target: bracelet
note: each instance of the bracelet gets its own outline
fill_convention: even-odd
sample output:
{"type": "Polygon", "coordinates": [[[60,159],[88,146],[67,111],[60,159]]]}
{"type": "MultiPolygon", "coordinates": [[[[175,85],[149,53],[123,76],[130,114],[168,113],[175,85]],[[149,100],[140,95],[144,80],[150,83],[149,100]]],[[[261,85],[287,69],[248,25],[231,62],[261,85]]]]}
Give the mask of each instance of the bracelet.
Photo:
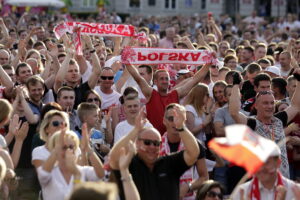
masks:
{"type": "Polygon", "coordinates": [[[132,181],[133,180],[131,174],[129,174],[128,177],[121,177],[121,181],[123,182],[132,181]]]}
{"type": "Polygon", "coordinates": [[[176,131],[181,132],[185,130],[185,126],[182,126],[184,127],[177,129],[179,128],[175,128],[176,131]]]}
{"type": "Polygon", "coordinates": [[[74,179],[73,182],[74,184],[78,184],[82,182],[81,181],[80,179],[74,179]]]}
{"type": "Polygon", "coordinates": [[[97,52],[95,51],[97,50],[94,49],[90,50],[90,52],[91,54],[97,52]]]}

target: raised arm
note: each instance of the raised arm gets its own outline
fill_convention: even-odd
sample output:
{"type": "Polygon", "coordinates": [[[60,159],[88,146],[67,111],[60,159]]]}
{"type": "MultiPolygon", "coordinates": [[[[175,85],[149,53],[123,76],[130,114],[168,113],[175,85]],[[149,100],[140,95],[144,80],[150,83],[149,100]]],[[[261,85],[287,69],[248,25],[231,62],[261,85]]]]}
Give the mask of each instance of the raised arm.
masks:
{"type": "Polygon", "coordinates": [[[25,98],[24,93],[24,88],[22,87],[18,87],[17,90],[17,96],[18,94],[21,102],[22,107],[24,110],[24,114],[26,119],[29,123],[30,124],[34,124],[38,123],[39,119],[39,116],[36,114],[34,114],[25,98]]]}
{"type": "Polygon", "coordinates": [[[103,165],[101,161],[97,155],[93,150],[90,145],[89,141],[89,137],[88,133],[87,126],[88,125],[84,124],[82,126],[82,141],[81,143],[82,147],[81,146],[82,153],[83,155],[87,155],[87,160],[90,161],[91,165],[94,169],[95,172],[98,177],[99,178],[103,178],[105,174],[104,172],[103,165]]]}
{"type": "Polygon", "coordinates": [[[14,166],[17,167],[19,162],[20,157],[23,144],[24,141],[27,136],[29,128],[29,126],[28,122],[24,122],[20,128],[16,131],[14,137],[15,135],[15,142],[11,156],[14,166]]]}
{"type": "Polygon", "coordinates": [[[131,161],[136,152],[135,149],[135,147],[132,141],[129,141],[127,150],[127,154],[125,147],[121,148],[119,163],[119,167],[121,175],[123,187],[124,188],[125,198],[127,200],[139,200],[140,198],[137,188],[133,181],[130,173],[128,168],[131,161]]]}
{"type": "Polygon", "coordinates": [[[95,87],[98,82],[99,77],[101,73],[101,68],[100,61],[92,43],[91,38],[88,36],[84,36],[84,39],[88,49],[90,49],[91,56],[93,69],[92,68],[92,73],[88,80],[89,87],[92,89],[95,87]]]}
{"type": "Polygon", "coordinates": [[[194,77],[182,86],[176,89],[178,93],[179,97],[180,98],[181,98],[185,97],[194,86],[202,80],[203,80],[207,73],[208,73],[210,64],[205,64],[194,76],[194,77]]]}
{"type": "Polygon", "coordinates": [[[66,75],[69,68],[69,64],[73,54],[72,53],[69,49],[69,52],[68,50],[65,58],[60,68],[57,73],[55,78],[54,87],[53,87],[56,94],[58,90],[61,86],[62,86],[66,75]]]}
{"type": "Polygon", "coordinates": [[[14,84],[11,79],[6,72],[2,67],[1,65],[0,67],[0,77],[2,85],[5,87],[5,94],[9,96],[11,94],[14,84]]]}
{"type": "Polygon", "coordinates": [[[297,81],[297,85],[295,91],[295,92],[291,100],[291,106],[290,106],[285,110],[288,116],[288,122],[289,122],[299,113],[300,109],[300,76],[300,68],[296,68],[294,72],[294,77],[295,77],[297,81]]]}
{"type": "MultiPolygon", "coordinates": [[[[240,80],[236,82],[234,81],[234,83],[228,105],[229,105],[229,112],[231,116],[235,121],[237,123],[243,124],[247,124],[247,117],[243,114],[239,112],[241,105],[240,96],[239,83],[242,81],[240,80]]],[[[238,77],[234,77],[234,79],[237,78],[238,77]]]]}
{"type": "Polygon", "coordinates": [[[199,156],[200,150],[196,140],[192,133],[189,131],[187,127],[185,127],[186,115],[186,111],[184,107],[180,105],[176,105],[178,106],[175,106],[173,111],[175,116],[174,120],[175,128],[178,129],[179,133],[180,136],[185,148],[184,153],[184,159],[186,163],[188,166],[192,166],[196,161],[198,156],[199,156]]]}
{"type": "Polygon", "coordinates": [[[135,126],[133,130],[128,134],[116,143],[112,149],[110,153],[110,165],[112,169],[119,169],[119,165],[120,153],[121,149],[127,146],[130,141],[135,142],[136,139],[140,130],[144,127],[144,125],[146,122],[147,121],[144,116],[145,115],[144,110],[145,109],[141,109],[135,121],[135,126]]]}
{"type": "Polygon", "coordinates": [[[153,89],[139,73],[137,69],[132,65],[127,63],[126,68],[130,74],[132,76],[139,86],[141,88],[142,92],[148,101],[150,99],[153,89]]]}

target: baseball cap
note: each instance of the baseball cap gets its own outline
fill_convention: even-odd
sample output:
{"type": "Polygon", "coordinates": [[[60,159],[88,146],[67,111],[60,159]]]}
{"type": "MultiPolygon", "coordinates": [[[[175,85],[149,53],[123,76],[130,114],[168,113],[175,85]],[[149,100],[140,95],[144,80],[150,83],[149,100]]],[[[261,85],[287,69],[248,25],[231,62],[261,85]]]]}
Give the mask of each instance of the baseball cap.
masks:
{"type": "Polygon", "coordinates": [[[274,74],[278,76],[282,76],[281,75],[279,68],[275,66],[270,66],[266,68],[265,71],[265,72],[269,72],[274,74]]]}

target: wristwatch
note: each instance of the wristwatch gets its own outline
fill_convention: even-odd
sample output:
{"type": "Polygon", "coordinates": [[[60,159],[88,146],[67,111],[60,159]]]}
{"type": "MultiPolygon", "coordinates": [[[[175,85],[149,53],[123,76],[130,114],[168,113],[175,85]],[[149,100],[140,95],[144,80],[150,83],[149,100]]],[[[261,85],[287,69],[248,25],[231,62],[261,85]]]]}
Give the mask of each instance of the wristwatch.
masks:
{"type": "Polygon", "coordinates": [[[193,191],[192,188],[192,183],[190,181],[188,184],[187,182],[188,186],[189,189],[188,192],[189,193],[193,191]]]}

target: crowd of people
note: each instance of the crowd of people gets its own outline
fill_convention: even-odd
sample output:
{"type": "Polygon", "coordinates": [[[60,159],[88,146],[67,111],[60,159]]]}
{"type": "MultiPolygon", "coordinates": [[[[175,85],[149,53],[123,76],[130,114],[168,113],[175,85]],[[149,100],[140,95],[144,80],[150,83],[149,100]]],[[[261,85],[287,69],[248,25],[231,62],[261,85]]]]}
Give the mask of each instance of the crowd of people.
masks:
{"type": "Polygon", "coordinates": [[[300,51],[300,23],[293,14],[270,21],[256,15],[255,10],[252,15],[234,22],[227,14],[212,17],[212,13],[192,16],[149,17],[133,16],[122,19],[115,13],[102,13],[84,18],[60,13],[13,13],[0,19],[0,187],[0,199],[28,199],[63,200],[94,199],[113,200],[117,199],[136,200],[207,200],[231,198],[235,200],[256,199],[278,199],[283,200],[300,199],[300,144],[300,51]],[[226,136],[225,127],[233,124],[245,124],[258,134],[273,141],[277,146],[276,150],[254,176],[242,185],[237,185],[246,172],[243,168],[236,166],[221,158],[208,147],[208,142],[213,138],[226,136]],[[200,65],[178,64],[134,65],[122,63],[121,56],[123,47],[135,47],[195,50],[213,52],[219,62],[200,65]],[[77,55],[72,35],[66,33],[60,40],[55,37],[54,27],[64,21],[80,21],[109,24],[130,24],[146,35],[146,40],[124,37],[81,35],[83,55],[77,55]]]}

